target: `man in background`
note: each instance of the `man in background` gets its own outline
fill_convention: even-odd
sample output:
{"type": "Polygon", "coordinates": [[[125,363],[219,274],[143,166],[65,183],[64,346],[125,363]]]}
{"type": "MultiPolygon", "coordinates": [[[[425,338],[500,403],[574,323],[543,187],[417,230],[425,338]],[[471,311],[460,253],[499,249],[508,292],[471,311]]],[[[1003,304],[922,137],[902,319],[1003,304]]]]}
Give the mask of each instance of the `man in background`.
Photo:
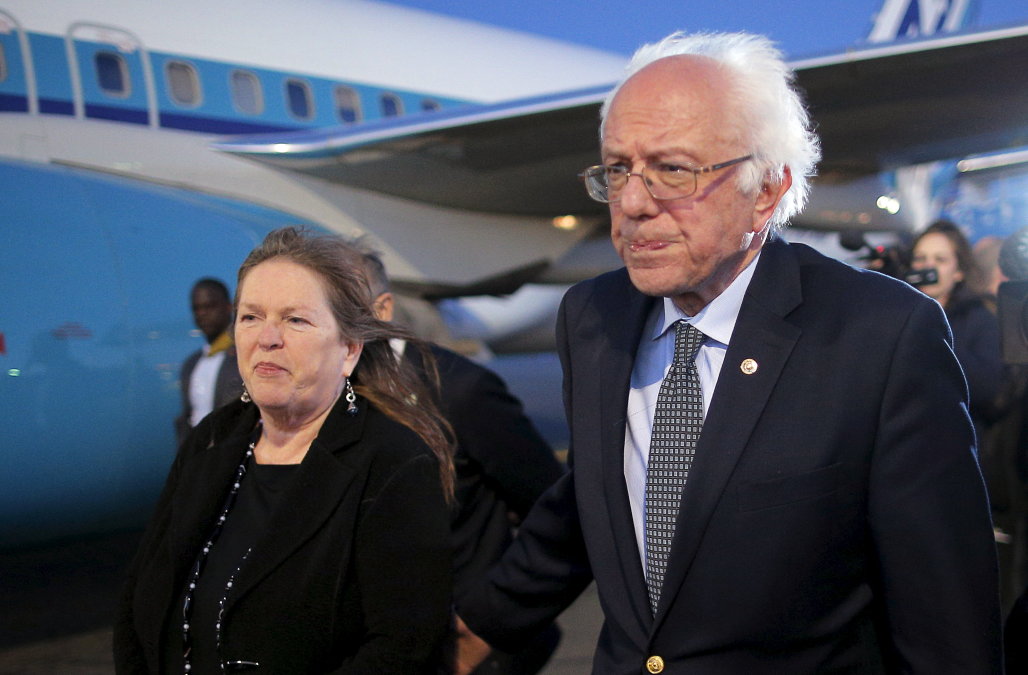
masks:
{"type": "Polygon", "coordinates": [[[191,293],[191,307],[195,325],[203,333],[207,343],[203,348],[191,354],[181,366],[180,383],[183,405],[182,414],[174,421],[179,444],[192,428],[210,412],[240,396],[243,390],[243,384],[238,369],[231,329],[233,317],[233,306],[226,285],[218,279],[202,278],[194,284],[191,293]]]}
{"type": "MultiPolygon", "coordinates": [[[[517,525],[523,520],[538,497],[564,473],[550,447],[524,413],[522,405],[497,374],[467,358],[435,344],[429,344],[438,372],[440,409],[454,430],[458,446],[454,458],[456,473],[456,505],[451,526],[454,561],[454,600],[462,598],[501,556],[513,539],[517,525]]],[[[526,646],[512,653],[495,651],[474,673],[481,675],[531,675],[540,671],[555,650],[561,634],[556,624],[550,623],[537,633],[526,646]]],[[[395,304],[384,265],[377,253],[359,241],[353,244],[363,253],[378,318],[393,322],[395,304]]],[[[419,372],[426,373],[421,354],[401,341],[392,341],[398,356],[411,362],[419,372]]]]}

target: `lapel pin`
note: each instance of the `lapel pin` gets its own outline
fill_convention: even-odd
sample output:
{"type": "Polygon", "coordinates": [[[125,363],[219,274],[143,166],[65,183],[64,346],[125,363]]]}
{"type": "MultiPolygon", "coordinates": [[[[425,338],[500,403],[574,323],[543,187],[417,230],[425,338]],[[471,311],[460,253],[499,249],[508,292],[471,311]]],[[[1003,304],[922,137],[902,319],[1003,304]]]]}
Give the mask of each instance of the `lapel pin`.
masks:
{"type": "Polygon", "coordinates": [[[743,373],[747,375],[751,375],[755,373],[758,369],[758,364],[755,360],[751,358],[747,358],[740,363],[740,368],[743,373]]]}

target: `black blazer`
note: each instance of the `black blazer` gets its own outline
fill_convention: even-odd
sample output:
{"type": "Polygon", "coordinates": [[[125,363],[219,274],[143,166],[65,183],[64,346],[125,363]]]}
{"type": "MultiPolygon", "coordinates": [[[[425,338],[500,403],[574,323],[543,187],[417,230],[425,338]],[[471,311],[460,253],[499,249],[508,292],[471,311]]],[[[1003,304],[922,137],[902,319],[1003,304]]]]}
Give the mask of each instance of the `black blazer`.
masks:
{"type": "MultiPolygon", "coordinates": [[[[525,415],[520,401],[513,396],[501,378],[490,370],[450,350],[431,344],[430,351],[435,360],[439,378],[438,400],[440,409],[453,428],[457,442],[455,458],[456,480],[456,507],[453,512],[451,539],[454,553],[455,597],[459,598],[484,577],[489,568],[500,558],[513,539],[512,515],[522,521],[538,497],[563,474],[563,468],[548,445],[525,415]]],[[[408,346],[403,355],[421,373],[424,369],[419,351],[408,346]]]]}
{"type": "MultiPolygon", "coordinates": [[[[233,345],[227,349],[215,381],[214,402],[214,410],[239,398],[243,390],[243,383],[238,368],[236,347],[233,345]]],[[[191,422],[192,408],[189,395],[191,378],[194,370],[204,350],[197,350],[184,361],[181,367],[179,383],[182,401],[182,413],[175,421],[177,440],[179,444],[183,443],[191,428],[191,422]]]]}
{"type": "Polygon", "coordinates": [[[645,320],[655,301],[637,292],[623,269],[573,287],[565,297],[559,317],[558,346],[564,370],[565,401],[572,437],[571,472],[542,497],[505,558],[473,601],[457,609],[473,630],[498,645],[510,644],[563,609],[594,576],[605,618],[594,661],[593,673],[641,673],[650,655],[663,659],[663,674],[766,673],[1000,673],[1001,654],[996,561],[989,514],[967,410],[967,389],[940,306],[925,296],[885,276],[848,267],[801,245],[766,244],[742,305],[684,492],[662,597],[655,617],[651,615],[623,476],[623,450],[629,377],[645,320]],[[755,359],[758,369],[749,375],[739,367],[745,359],[755,359]]]}
{"type": "MultiPolygon", "coordinates": [[[[357,416],[345,414],[346,401],[340,398],[302,462],[267,529],[239,573],[223,622],[221,659],[259,662],[261,673],[433,673],[451,626],[451,561],[448,543],[449,521],[435,459],[415,433],[387,418],[363,398],[357,416]]],[[[209,534],[258,416],[255,404],[233,403],[211,414],[192,432],[178,455],[128,575],[115,623],[114,648],[118,673],[158,673],[165,622],[180,612],[176,602],[203,540],[209,534]]]]}

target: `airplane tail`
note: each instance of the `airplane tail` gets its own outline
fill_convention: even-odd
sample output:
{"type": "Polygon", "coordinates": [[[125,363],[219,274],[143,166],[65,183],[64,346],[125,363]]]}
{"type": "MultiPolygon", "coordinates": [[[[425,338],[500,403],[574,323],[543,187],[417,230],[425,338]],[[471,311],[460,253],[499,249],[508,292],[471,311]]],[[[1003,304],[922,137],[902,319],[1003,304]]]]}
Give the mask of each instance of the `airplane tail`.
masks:
{"type": "Polygon", "coordinates": [[[874,17],[867,41],[871,43],[891,42],[899,39],[928,36],[939,33],[949,33],[973,26],[977,22],[978,0],[884,0],[881,8],[874,17]]]}

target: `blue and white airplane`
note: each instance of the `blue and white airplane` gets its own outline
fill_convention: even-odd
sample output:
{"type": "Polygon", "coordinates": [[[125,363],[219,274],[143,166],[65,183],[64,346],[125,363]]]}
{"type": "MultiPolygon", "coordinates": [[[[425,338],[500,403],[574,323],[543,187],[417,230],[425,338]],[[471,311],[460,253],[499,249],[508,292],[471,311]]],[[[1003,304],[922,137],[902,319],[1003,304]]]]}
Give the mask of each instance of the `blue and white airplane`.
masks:
{"type": "MultiPolygon", "coordinates": [[[[200,344],[188,311],[188,290],[198,277],[214,275],[231,282],[242,258],[268,231],[283,224],[302,223],[339,233],[372,235],[400,287],[430,297],[508,293],[527,281],[566,280],[592,269],[569,269],[568,262],[606,226],[605,212],[587,199],[574,174],[595,161],[597,105],[625,63],[621,56],[366,0],[232,0],[155,3],[130,0],[0,0],[0,164],[5,262],[0,267],[0,440],[0,549],[137,526],[146,518],[174,452],[173,420],[180,404],[177,377],[180,361],[200,344]]],[[[1028,102],[1020,73],[1028,59],[1028,26],[1003,30],[875,46],[796,64],[824,142],[825,162],[803,227],[903,229],[905,211],[893,215],[874,207],[881,170],[1024,144],[1028,102]]]]}
{"type": "Polygon", "coordinates": [[[402,281],[465,285],[551,257],[572,245],[582,234],[553,227],[550,216],[488,214],[422,203],[255,162],[212,149],[211,141],[243,133],[280,134],[319,127],[382,129],[403,120],[429,120],[475,104],[597,85],[615,80],[625,60],[620,56],[365,0],[230,0],[159,3],[130,0],[0,0],[0,175],[4,258],[0,271],[0,487],[0,548],[139,524],[160,486],[175,450],[171,422],[179,407],[178,368],[183,358],[202,344],[188,312],[188,291],[197,278],[212,275],[231,283],[242,259],[272,228],[299,222],[349,234],[371,233],[384,252],[392,273],[402,281]]]}

